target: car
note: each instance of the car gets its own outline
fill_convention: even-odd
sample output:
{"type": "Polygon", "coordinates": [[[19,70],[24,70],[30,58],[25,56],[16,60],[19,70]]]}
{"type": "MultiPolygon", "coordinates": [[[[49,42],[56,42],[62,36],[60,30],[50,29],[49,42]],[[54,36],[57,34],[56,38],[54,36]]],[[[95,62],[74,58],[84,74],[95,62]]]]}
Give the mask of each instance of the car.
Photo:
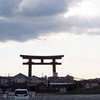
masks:
{"type": "Polygon", "coordinates": [[[14,96],[15,100],[29,100],[29,94],[27,89],[16,89],[15,92],[14,96]]]}

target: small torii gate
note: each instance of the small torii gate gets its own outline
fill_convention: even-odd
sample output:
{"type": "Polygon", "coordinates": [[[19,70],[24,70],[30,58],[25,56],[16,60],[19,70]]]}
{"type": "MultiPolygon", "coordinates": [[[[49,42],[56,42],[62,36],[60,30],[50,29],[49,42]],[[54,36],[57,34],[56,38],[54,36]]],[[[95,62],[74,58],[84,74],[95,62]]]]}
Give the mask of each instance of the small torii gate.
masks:
{"type": "Polygon", "coordinates": [[[23,63],[23,65],[28,65],[29,66],[28,71],[28,76],[30,77],[32,74],[32,65],[52,65],[53,67],[53,76],[56,72],[56,65],[61,65],[61,63],[57,62],[56,63],[56,59],[62,59],[60,58],[64,57],[64,55],[50,56],[36,56],[24,55],[20,55],[20,57],[22,57],[24,59],[28,59],[28,62],[23,63]],[[50,59],[53,61],[51,62],[44,62],[45,59],[50,59]],[[31,61],[35,59],[39,59],[41,61],[39,62],[32,62],[34,61],[31,61]]]}

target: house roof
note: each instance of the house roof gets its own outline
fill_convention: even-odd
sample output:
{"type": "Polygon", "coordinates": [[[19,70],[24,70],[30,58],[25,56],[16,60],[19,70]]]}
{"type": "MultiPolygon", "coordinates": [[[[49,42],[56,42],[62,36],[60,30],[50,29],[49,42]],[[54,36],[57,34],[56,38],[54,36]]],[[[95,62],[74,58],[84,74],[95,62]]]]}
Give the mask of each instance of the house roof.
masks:
{"type": "Polygon", "coordinates": [[[46,80],[47,82],[47,79],[43,77],[40,77],[40,78],[34,75],[29,77],[32,81],[32,79],[37,79],[42,81],[46,80]]]}
{"type": "Polygon", "coordinates": [[[72,83],[50,83],[50,85],[67,85],[72,83]]]}
{"type": "Polygon", "coordinates": [[[62,77],[48,77],[49,82],[52,83],[68,83],[73,82],[72,78],[62,77]]]}
{"type": "Polygon", "coordinates": [[[91,80],[83,80],[83,83],[99,83],[99,81],[94,79],[89,79],[91,80]]]}
{"type": "Polygon", "coordinates": [[[46,84],[42,82],[39,83],[29,84],[26,85],[31,86],[36,86],[42,84],[46,86],[46,84]]]}
{"type": "Polygon", "coordinates": [[[35,79],[33,78],[37,79],[41,79],[40,78],[34,75],[29,77],[31,79],[35,79]]]}
{"type": "Polygon", "coordinates": [[[25,75],[21,73],[20,73],[16,75],[10,80],[12,81],[16,80],[15,79],[20,77],[21,79],[21,77],[28,81],[29,79],[30,78],[25,75]]]}

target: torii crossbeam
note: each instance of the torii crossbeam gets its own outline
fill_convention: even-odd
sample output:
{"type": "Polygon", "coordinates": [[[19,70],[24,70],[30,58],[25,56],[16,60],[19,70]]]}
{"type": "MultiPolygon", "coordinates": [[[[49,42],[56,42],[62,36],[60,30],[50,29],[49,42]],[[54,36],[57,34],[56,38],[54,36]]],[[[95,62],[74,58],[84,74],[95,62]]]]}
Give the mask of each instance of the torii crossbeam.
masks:
{"type": "Polygon", "coordinates": [[[32,65],[52,65],[53,67],[53,74],[56,73],[56,65],[61,65],[61,63],[57,62],[56,63],[56,59],[60,59],[65,56],[63,55],[49,56],[36,56],[24,55],[20,55],[20,57],[22,57],[24,59],[28,59],[28,62],[23,63],[23,65],[29,65],[28,74],[29,78],[32,74],[32,65]],[[52,62],[44,62],[44,60],[45,60],[48,59],[52,60],[52,62]],[[40,61],[41,62],[36,62],[32,61],[35,59],[39,59],[40,61]]]}

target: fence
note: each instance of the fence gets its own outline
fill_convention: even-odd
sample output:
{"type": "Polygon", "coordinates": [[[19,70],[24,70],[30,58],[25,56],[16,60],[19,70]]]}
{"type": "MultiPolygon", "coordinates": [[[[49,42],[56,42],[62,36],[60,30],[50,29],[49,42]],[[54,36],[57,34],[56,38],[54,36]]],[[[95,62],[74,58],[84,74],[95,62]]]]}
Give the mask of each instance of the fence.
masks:
{"type": "Polygon", "coordinates": [[[8,99],[8,94],[0,94],[0,100],[4,98],[4,99],[8,99]]]}

